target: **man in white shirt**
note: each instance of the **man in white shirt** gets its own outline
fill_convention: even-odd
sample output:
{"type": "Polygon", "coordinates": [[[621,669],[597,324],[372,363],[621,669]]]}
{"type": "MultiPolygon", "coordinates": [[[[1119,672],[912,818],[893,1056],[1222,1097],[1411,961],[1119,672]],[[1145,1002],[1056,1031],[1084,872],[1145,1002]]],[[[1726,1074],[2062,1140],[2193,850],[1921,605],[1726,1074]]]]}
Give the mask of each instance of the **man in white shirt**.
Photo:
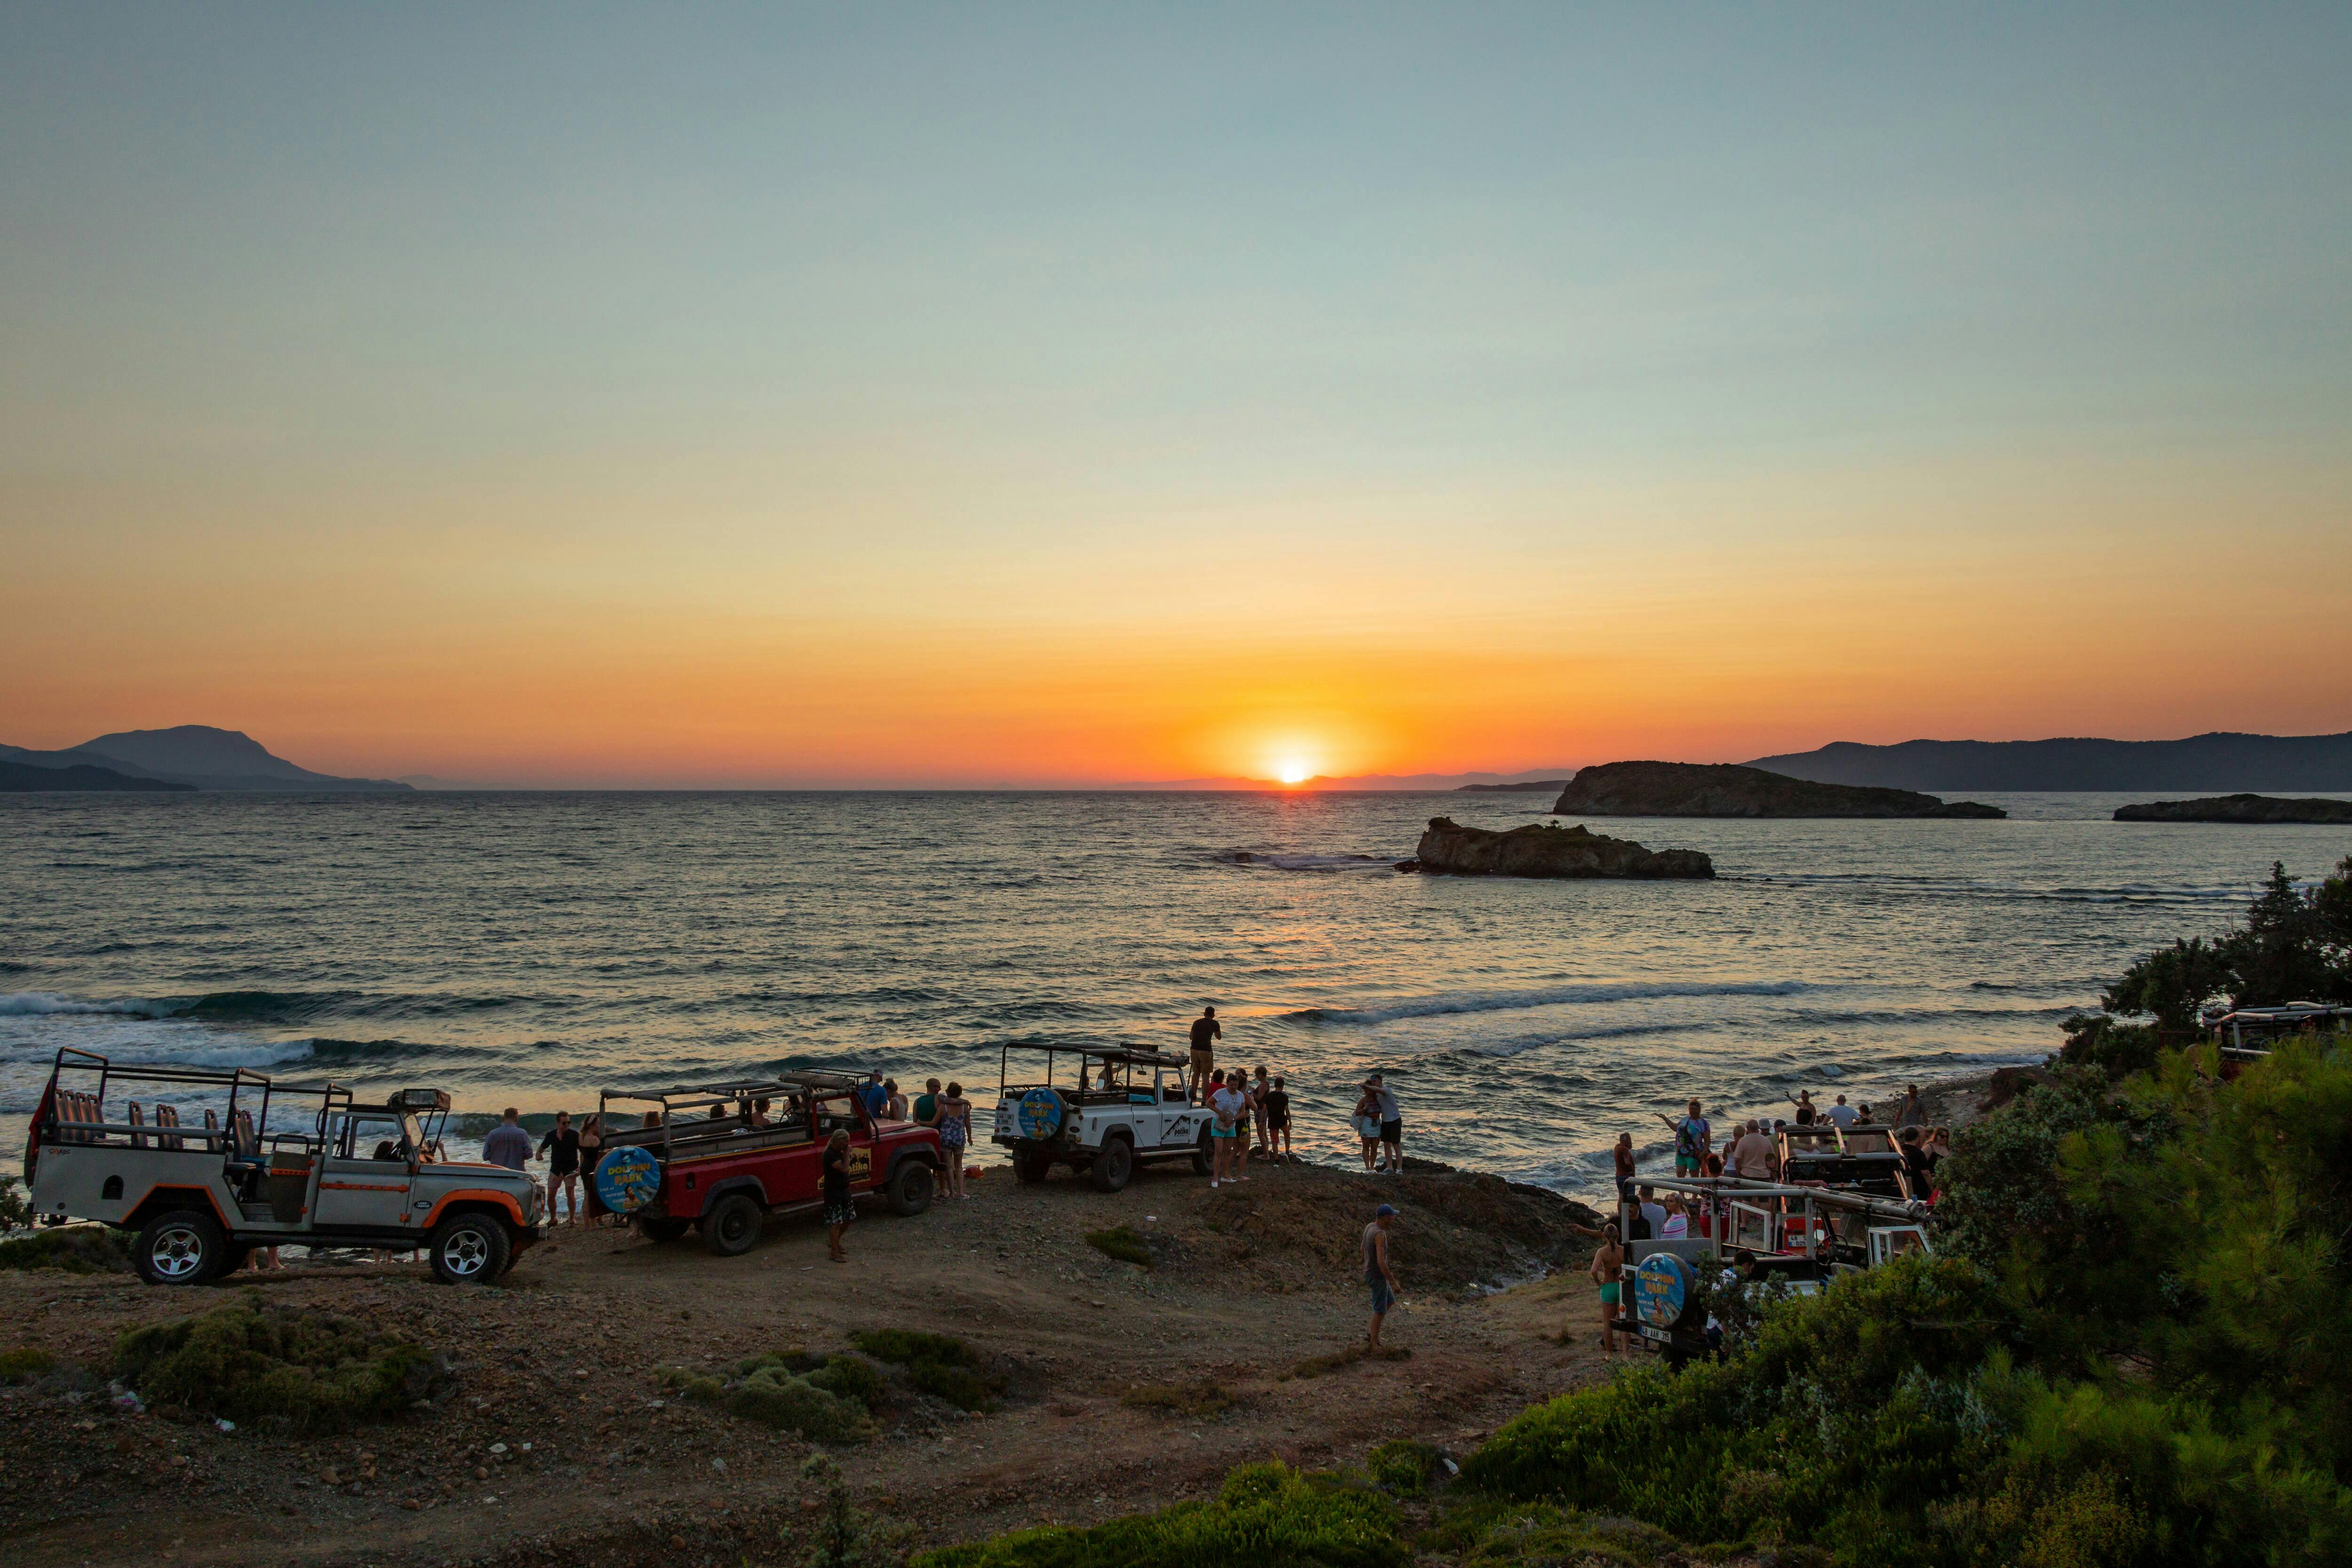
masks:
{"type": "Polygon", "coordinates": [[[1848,1104],[1846,1097],[1842,1093],[1836,1096],[1835,1103],[1822,1113],[1823,1118],[1843,1130],[1853,1126],[1858,1119],[1858,1113],[1855,1109],[1848,1104]]]}

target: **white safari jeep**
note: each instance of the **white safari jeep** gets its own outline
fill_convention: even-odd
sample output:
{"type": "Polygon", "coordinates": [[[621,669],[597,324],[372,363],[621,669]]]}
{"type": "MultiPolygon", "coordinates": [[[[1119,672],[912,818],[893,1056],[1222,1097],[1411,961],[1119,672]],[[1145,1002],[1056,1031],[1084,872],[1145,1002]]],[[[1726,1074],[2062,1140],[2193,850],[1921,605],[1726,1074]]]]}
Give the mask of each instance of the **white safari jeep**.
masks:
{"type": "Polygon", "coordinates": [[[1126,1185],[1139,1160],[1190,1158],[1197,1173],[1208,1173],[1211,1113],[1188,1104],[1184,1057],[1127,1047],[1089,1048],[1007,1045],[1002,1057],[993,1142],[1012,1150],[1016,1174],[1023,1183],[1042,1183],[1058,1163],[1087,1173],[1097,1191],[1117,1192],[1126,1185]],[[1042,1076],[1017,1083],[1010,1071],[1011,1052],[1024,1051],[1024,1072],[1042,1057],[1042,1076]],[[1077,1058],[1077,1073],[1055,1082],[1055,1065],[1077,1058]]]}
{"type": "Polygon", "coordinates": [[[358,1104],[346,1088],[276,1089],[261,1073],[125,1064],[71,1048],[60,1050],[33,1120],[24,1166],[32,1208],[42,1224],[89,1219],[137,1233],[132,1261],[151,1284],[205,1284],[236,1270],[252,1247],[285,1245],[427,1249],[436,1274],[451,1284],[493,1280],[542,1234],[538,1186],[523,1172],[436,1157],[450,1100],[443,1090],[404,1089],[376,1104],[358,1104]]]}

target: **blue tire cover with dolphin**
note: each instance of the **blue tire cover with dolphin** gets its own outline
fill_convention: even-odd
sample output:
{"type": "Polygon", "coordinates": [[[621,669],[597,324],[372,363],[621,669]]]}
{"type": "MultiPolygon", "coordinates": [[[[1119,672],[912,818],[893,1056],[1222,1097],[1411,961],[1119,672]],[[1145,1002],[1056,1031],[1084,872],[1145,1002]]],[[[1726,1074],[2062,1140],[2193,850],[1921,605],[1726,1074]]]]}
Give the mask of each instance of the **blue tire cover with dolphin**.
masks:
{"type": "Polygon", "coordinates": [[[661,1184],[661,1167],[654,1153],[641,1147],[625,1146],[609,1150],[598,1163],[591,1178],[599,1200],[612,1213],[633,1214],[656,1196],[661,1184]]]}
{"type": "Polygon", "coordinates": [[[1034,1141],[1047,1141],[1058,1134],[1062,1127],[1064,1110],[1061,1096],[1052,1089],[1032,1089],[1023,1095],[1016,1107],[1015,1119],[1022,1136],[1034,1141]]]}
{"type": "Polygon", "coordinates": [[[1690,1268],[1683,1259],[1670,1253],[1656,1253],[1643,1259],[1636,1268],[1633,1285],[1638,1320],[1661,1329],[1673,1327],[1683,1315],[1688,1301],[1692,1275],[1690,1268]]]}

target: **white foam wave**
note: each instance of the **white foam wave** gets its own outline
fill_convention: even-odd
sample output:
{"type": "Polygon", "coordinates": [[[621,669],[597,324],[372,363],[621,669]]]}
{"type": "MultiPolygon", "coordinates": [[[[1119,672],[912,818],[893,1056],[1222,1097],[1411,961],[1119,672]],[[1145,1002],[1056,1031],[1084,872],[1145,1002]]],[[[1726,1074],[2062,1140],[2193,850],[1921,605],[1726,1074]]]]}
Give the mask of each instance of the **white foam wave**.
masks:
{"type": "Polygon", "coordinates": [[[1655,999],[1724,996],[1782,996],[1817,990],[1822,987],[1802,981],[1717,984],[1659,982],[1593,983],[1523,991],[1461,993],[1410,999],[1363,1008],[1307,1008],[1281,1016],[1285,1020],[1319,1024],[1368,1025],[1400,1019],[1480,1012],[1522,1010],[1554,1005],[1655,999]]]}
{"type": "Polygon", "coordinates": [[[47,992],[17,992],[0,994],[0,1016],[108,1015],[149,1018],[163,1009],[157,1004],[144,999],[130,998],[94,1001],[47,992]]]}

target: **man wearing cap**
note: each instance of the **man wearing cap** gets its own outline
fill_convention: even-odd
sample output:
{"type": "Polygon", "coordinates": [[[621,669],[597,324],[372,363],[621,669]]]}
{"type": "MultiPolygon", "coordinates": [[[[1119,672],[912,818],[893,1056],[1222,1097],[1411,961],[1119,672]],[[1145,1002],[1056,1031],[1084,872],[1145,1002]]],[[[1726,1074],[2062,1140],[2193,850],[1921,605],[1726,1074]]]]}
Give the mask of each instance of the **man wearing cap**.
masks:
{"type": "Polygon", "coordinates": [[[1361,1243],[1366,1279],[1370,1288],[1372,1309],[1369,1337],[1369,1350],[1377,1356],[1381,1350],[1381,1334],[1384,1318],[1394,1300],[1397,1283],[1388,1255],[1389,1232],[1399,1212],[1391,1205],[1381,1203],[1375,1210],[1374,1217],[1362,1233],[1361,1243]]]}

